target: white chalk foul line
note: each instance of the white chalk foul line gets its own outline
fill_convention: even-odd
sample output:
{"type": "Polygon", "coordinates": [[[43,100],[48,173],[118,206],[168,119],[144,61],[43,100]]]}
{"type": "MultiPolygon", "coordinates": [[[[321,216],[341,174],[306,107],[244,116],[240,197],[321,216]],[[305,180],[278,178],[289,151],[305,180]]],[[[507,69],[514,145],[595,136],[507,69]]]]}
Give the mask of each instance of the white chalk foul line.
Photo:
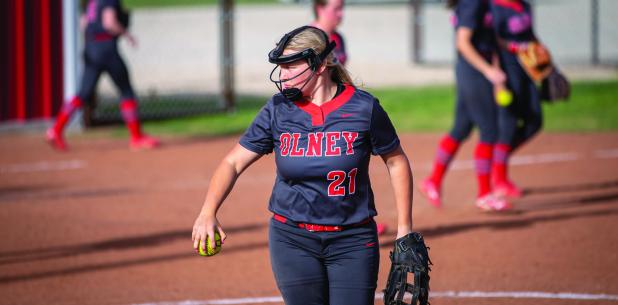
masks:
{"type": "Polygon", "coordinates": [[[604,150],[597,150],[595,153],[595,157],[604,159],[609,158],[617,158],[618,156],[618,149],[606,149],[604,150]]]}
{"type": "MultiPolygon", "coordinates": [[[[567,152],[563,153],[548,153],[529,155],[522,155],[520,156],[516,155],[510,158],[509,165],[516,166],[538,164],[544,164],[565,162],[569,162],[588,158],[581,154],[573,152],[567,152]]],[[[597,150],[592,153],[592,156],[597,159],[605,159],[618,158],[618,149],[604,149],[600,150],[597,150]]],[[[475,160],[454,160],[450,167],[451,170],[469,170],[475,168],[475,160]]],[[[422,168],[427,169],[431,169],[434,163],[422,163],[422,168]]]]}
{"type": "Polygon", "coordinates": [[[435,292],[430,294],[431,298],[512,298],[519,299],[517,298],[534,299],[557,299],[580,300],[603,300],[618,301],[618,295],[602,294],[571,293],[569,292],[552,293],[544,292],[525,291],[519,292],[494,292],[468,291],[455,292],[457,291],[447,291],[443,292],[435,292]]]}
{"type": "MultiPolygon", "coordinates": [[[[576,153],[546,153],[544,154],[528,155],[516,156],[512,157],[509,164],[513,166],[537,164],[543,164],[574,161],[582,158],[576,153]]],[[[457,160],[452,163],[451,168],[453,170],[467,170],[475,168],[475,164],[474,160],[457,160]]],[[[430,168],[434,164],[425,164],[425,167],[430,168]]]]}
{"type": "MultiPolygon", "coordinates": [[[[439,291],[430,293],[430,299],[439,298],[487,298],[510,299],[545,299],[568,300],[610,301],[618,301],[618,295],[563,292],[554,293],[534,291],[514,291],[510,292],[504,291],[489,292],[477,291],[439,291]]],[[[276,303],[282,303],[283,299],[278,296],[272,296],[270,297],[238,298],[234,299],[202,300],[192,300],[173,302],[162,302],[134,304],[135,305],[240,305],[253,304],[276,303]]],[[[375,298],[382,299],[384,294],[378,293],[375,298]]]]}
{"type": "Polygon", "coordinates": [[[58,162],[45,161],[30,163],[17,164],[7,165],[0,166],[0,174],[11,173],[17,173],[40,172],[57,171],[72,170],[81,169],[87,167],[87,162],[80,160],[69,160],[67,161],[56,161],[58,162]]]}

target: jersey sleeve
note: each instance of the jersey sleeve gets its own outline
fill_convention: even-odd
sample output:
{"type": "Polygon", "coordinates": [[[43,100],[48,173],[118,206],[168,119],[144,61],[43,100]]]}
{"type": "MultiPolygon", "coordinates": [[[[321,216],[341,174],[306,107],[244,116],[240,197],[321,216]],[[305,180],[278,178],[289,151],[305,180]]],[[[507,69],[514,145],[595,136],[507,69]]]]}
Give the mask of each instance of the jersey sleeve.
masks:
{"type": "Polygon", "coordinates": [[[372,154],[377,155],[383,155],[391,152],[400,146],[400,142],[395,129],[388,115],[376,99],[374,102],[370,126],[370,135],[372,150],[372,154]]]}
{"type": "Polygon", "coordinates": [[[270,103],[263,107],[241,138],[239,142],[240,145],[249,150],[259,154],[268,154],[272,152],[274,147],[273,133],[272,132],[271,124],[272,110],[270,103]]]}
{"type": "Polygon", "coordinates": [[[479,17],[479,13],[481,8],[482,1],[478,0],[460,0],[457,7],[457,13],[458,27],[463,27],[475,30],[478,24],[479,17]]]}

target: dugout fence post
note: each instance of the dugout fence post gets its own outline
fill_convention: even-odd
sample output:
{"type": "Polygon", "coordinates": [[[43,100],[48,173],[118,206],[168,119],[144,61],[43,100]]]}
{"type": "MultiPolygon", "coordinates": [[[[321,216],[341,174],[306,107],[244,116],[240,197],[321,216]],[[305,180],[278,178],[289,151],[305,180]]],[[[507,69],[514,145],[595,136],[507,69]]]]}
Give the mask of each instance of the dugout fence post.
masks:
{"type": "Polygon", "coordinates": [[[220,75],[221,99],[226,111],[233,111],[235,106],[234,93],[234,68],[233,43],[234,1],[232,0],[219,0],[220,14],[219,18],[220,24],[220,75]]]}
{"type": "Polygon", "coordinates": [[[599,0],[591,0],[591,62],[594,66],[599,64],[599,0]]]}
{"type": "Polygon", "coordinates": [[[422,13],[421,11],[422,7],[422,0],[411,0],[409,1],[411,12],[411,29],[412,27],[411,36],[411,48],[412,52],[411,56],[412,60],[415,64],[419,64],[423,62],[422,49],[422,32],[423,28],[422,13]]]}

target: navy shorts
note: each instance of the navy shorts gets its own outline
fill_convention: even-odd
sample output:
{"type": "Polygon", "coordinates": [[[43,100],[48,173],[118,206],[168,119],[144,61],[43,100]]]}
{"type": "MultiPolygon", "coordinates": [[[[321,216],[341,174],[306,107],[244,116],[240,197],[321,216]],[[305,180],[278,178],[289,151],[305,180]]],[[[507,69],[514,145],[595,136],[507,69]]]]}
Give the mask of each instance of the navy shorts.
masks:
{"type": "Polygon", "coordinates": [[[337,232],[312,232],[289,223],[285,223],[272,219],[269,230],[269,246],[272,269],[278,286],[286,305],[361,305],[374,304],[375,292],[377,285],[377,278],[379,267],[379,246],[375,222],[372,220],[364,224],[347,228],[337,232]]]}

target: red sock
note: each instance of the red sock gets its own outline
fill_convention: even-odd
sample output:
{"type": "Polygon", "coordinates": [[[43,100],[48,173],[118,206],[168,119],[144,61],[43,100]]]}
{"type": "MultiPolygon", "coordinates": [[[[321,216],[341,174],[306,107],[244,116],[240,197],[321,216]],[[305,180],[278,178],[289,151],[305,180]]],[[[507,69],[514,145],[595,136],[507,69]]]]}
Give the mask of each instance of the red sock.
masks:
{"type": "Polygon", "coordinates": [[[437,152],[432,173],[430,179],[436,186],[440,186],[444,175],[452,158],[457,151],[459,147],[460,143],[454,139],[447,135],[440,141],[437,152]]]}
{"type": "Polygon", "coordinates": [[[491,191],[490,179],[492,154],[492,145],[485,143],[479,142],[476,147],[474,154],[476,174],[477,174],[478,186],[478,197],[481,197],[487,194],[491,191]]]}
{"type": "Polygon", "coordinates": [[[120,107],[123,118],[129,131],[130,135],[133,140],[141,138],[142,136],[140,124],[138,117],[137,110],[137,102],[133,99],[127,99],[120,102],[120,107]]]}
{"type": "Polygon", "coordinates": [[[507,181],[507,172],[508,160],[510,153],[511,149],[511,145],[501,144],[496,144],[494,148],[493,158],[492,175],[494,183],[501,183],[507,181]]]}
{"type": "Polygon", "coordinates": [[[69,103],[65,103],[58,114],[57,119],[53,127],[56,134],[61,134],[63,131],[65,126],[68,122],[75,110],[81,107],[82,103],[81,99],[77,96],[74,96],[69,103]]]}

